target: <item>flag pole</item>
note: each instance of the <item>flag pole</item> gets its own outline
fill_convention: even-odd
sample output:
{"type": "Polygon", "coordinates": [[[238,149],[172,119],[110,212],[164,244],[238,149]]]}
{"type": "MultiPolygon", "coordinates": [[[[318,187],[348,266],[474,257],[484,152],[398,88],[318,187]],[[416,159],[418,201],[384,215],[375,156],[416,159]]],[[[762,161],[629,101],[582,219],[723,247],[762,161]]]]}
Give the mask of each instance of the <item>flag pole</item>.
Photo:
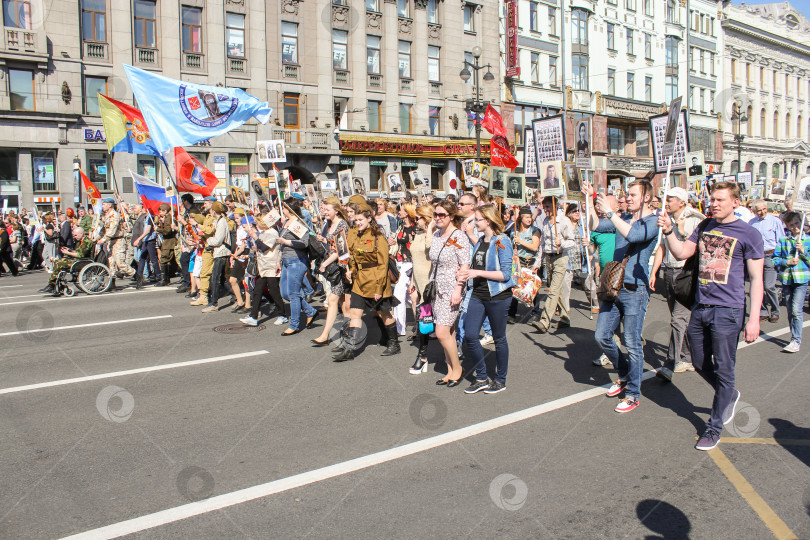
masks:
{"type": "Polygon", "coordinates": [[[114,169],[114,152],[109,152],[110,158],[110,167],[112,176],[113,184],[113,190],[114,196],[118,204],[118,210],[119,214],[124,221],[124,229],[128,232],[131,230],[129,225],[128,218],[128,214],[121,205],[123,201],[119,189],[118,191],[117,182],[114,169]]]}

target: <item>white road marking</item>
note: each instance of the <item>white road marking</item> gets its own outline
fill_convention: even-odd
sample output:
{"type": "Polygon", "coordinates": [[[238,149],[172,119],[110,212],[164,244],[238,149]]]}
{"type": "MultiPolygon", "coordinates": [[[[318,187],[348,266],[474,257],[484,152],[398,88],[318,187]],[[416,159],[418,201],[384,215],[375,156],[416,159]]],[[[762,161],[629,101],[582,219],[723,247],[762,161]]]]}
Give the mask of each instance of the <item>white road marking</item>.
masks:
{"type": "MultiPolygon", "coordinates": [[[[748,347],[748,346],[764,342],[765,341],[773,341],[778,336],[790,333],[790,327],[786,327],[769,333],[762,333],[757,339],[750,343],[740,342],[738,345],[738,350],[748,347]]],[[[803,328],[810,326],[810,321],[803,322],[803,328]]]]}
{"type": "Polygon", "coordinates": [[[149,288],[142,290],[135,290],[127,292],[118,292],[106,293],[99,295],[89,295],[79,292],[74,297],[57,297],[34,300],[29,300],[13,302],[0,303],[0,306],[47,302],[62,301],[93,298],[100,299],[112,298],[124,295],[166,291],[173,290],[173,288],[162,287],[158,288],[149,288]]]}
{"type": "Polygon", "coordinates": [[[46,296],[42,293],[37,294],[24,295],[16,296],[7,296],[0,298],[0,300],[8,300],[21,298],[36,297],[44,298],[46,296]]]}
{"type": "Polygon", "coordinates": [[[171,315],[161,315],[159,316],[154,316],[120,320],[106,321],[101,322],[80,324],[49,328],[42,328],[30,330],[0,333],[0,337],[4,337],[16,335],[21,335],[33,333],[39,333],[43,334],[49,332],[70,329],[81,328],[119,324],[168,318],[174,317],[171,315]]]}
{"type": "MultiPolygon", "coordinates": [[[[389,449],[273,481],[149,514],[69,536],[63,539],[109,539],[139,532],[183,520],[198,515],[215,511],[357,471],[450,444],[502,427],[539,416],[596,397],[603,396],[610,384],[606,384],[535,406],[438,435],[389,449]]],[[[789,328],[784,328],[762,336],[752,343],[739,342],[738,349],[766,341],[789,332],[789,328]]],[[[647,370],[642,377],[642,381],[655,377],[656,370],[647,370]]],[[[810,320],[804,326],[810,325],[810,320]]]]}
{"type": "Polygon", "coordinates": [[[153,366],[115,372],[111,372],[94,375],[27,385],[0,389],[0,395],[65,385],[123,376],[178,368],[223,361],[269,354],[267,350],[260,350],[249,352],[232,354],[218,357],[153,366]]]}
{"type": "Polygon", "coordinates": [[[0,288],[9,288],[22,287],[22,285],[20,284],[16,285],[12,285],[0,286],[0,288]]]}

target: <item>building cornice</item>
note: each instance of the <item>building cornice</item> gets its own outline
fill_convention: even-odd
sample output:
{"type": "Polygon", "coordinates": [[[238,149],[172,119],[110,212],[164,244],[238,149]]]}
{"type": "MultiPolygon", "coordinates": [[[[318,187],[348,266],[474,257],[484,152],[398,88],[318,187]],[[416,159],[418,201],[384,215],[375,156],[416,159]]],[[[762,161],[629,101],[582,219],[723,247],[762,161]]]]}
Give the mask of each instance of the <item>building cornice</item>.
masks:
{"type": "Polygon", "coordinates": [[[722,24],[726,31],[732,30],[744,35],[752,37],[763,42],[780,46],[807,56],[810,60],[810,46],[772,33],[765,30],[739,21],[729,20],[725,20],[722,24]]]}

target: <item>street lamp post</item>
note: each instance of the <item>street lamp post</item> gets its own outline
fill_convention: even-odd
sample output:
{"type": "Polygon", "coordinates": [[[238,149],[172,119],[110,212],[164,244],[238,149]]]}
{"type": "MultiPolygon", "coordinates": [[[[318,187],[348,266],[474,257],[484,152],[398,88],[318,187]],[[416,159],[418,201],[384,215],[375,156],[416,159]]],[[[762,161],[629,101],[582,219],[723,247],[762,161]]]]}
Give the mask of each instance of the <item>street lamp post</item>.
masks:
{"type": "Polygon", "coordinates": [[[481,161],[481,124],[480,115],[485,112],[486,106],[480,96],[479,70],[487,68],[487,72],[483,75],[483,81],[488,82],[494,80],[494,76],[491,71],[491,64],[479,65],[479,60],[482,50],[477,46],[472,49],[473,64],[464,59],[464,66],[459,75],[461,79],[465,82],[469,80],[472,74],[469,69],[474,70],[474,94],[473,99],[467,101],[466,108],[469,112],[473,112],[475,116],[476,150],[477,160],[481,161]]]}
{"type": "Polygon", "coordinates": [[[733,136],[737,144],[738,162],[738,173],[742,171],[741,154],[741,147],[745,137],[741,131],[741,126],[742,122],[746,122],[749,120],[746,114],[742,112],[741,103],[735,102],[733,106],[732,114],[731,118],[732,122],[737,121],[737,133],[733,136]]]}

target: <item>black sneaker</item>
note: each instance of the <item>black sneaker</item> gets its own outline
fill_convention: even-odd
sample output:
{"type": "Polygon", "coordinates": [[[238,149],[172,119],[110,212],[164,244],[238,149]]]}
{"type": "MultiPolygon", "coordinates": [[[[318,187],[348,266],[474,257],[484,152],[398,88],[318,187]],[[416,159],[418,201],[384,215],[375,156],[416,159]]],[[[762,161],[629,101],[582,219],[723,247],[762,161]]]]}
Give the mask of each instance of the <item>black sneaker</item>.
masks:
{"type": "Polygon", "coordinates": [[[498,393],[506,389],[505,384],[495,381],[483,392],[486,394],[493,394],[498,393]]]}
{"type": "Polygon", "coordinates": [[[489,379],[485,380],[477,380],[472,383],[464,392],[468,394],[473,394],[491,387],[489,379]]]}

